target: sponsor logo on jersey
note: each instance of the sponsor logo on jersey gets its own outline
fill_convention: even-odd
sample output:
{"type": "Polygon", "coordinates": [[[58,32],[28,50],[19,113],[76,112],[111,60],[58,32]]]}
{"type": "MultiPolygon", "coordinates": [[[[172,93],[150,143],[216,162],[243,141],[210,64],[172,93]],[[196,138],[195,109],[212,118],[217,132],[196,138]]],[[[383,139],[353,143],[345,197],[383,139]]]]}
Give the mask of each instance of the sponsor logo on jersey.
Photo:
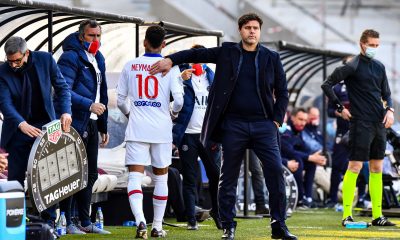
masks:
{"type": "Polygon", "coordinates": [[[140,107],[142,106],[147,107],[158,107],[158,108],[162,106],[161,102],[151,101],[146,101],[142,100],[144,101],[134,101],[134,105],[140,107]]]}

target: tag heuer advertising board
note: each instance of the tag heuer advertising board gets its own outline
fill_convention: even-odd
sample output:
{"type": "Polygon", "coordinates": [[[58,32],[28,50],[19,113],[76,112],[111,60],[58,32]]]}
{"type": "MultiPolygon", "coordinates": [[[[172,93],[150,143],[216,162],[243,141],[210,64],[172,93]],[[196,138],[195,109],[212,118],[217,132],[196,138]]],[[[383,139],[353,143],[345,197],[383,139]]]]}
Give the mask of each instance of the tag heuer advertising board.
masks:
{"type": "Polygon", "coordinates": [[[41,212],[58,202],[72,195],[86,187],[87,183],[88,171],[86,150],[81,138],[77,131],[71,127],[69,133],[63,132],[60,120],[55,120],[43,126],[42,133],[35,141],[30,153],[28,167],[28,187],[31,198],[38,211],[41,212]]]}

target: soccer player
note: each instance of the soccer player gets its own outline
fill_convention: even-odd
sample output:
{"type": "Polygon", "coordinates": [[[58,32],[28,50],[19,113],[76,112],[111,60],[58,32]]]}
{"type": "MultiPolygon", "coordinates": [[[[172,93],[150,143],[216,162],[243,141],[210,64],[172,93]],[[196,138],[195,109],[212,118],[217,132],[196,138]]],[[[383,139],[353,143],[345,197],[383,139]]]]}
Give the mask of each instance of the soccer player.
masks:
{"type": "Polygon", "coordinates": [[[119,108],[129,119],[126,134],[126,164],[129,169],[129,177],[127,190],[132,211],[135,217],[137,228],[136,238],[147,239],[147,228],[142,206],[143,197],[141,183],[145,166],[152,165],[153,173],[152,179],[155,185],[153,197],[154,216],[151,233],[151,237],[165,237],[166,233],[162,228],[162,222],[168,197],[167,175],[168,167],[171,163],[172,141],[172,123],[171,116],[176,117],[183,104],[183,86],[179,78],[180,74],[179,68],[175,67],[171,72],[164,76],[160,74],[149,75],[150,65],[163,58],[160,54],[165,45],[165,30],[159,26],[152,26],[147,29],[144,41],[145,54],[127,63],[122,71],[117,88],[118,96],[117,104],[119,108]],[[174,99],[171,111],[169,110],[170,92],[174,99]],[[130,108],[126,103],[126,98],[130,100],[130,108]]]}

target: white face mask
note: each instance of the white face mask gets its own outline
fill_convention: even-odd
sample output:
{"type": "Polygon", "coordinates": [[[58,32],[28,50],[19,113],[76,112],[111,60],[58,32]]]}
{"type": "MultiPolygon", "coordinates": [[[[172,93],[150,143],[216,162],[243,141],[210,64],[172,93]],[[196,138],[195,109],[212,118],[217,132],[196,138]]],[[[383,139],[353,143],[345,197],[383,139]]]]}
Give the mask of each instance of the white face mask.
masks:
{"type": "Polygon", "coordinates": [[[374,58],[377,52],[378,48],[375,48],[366,46],[365,55],[366,56],[371,59],[374,58]]]}

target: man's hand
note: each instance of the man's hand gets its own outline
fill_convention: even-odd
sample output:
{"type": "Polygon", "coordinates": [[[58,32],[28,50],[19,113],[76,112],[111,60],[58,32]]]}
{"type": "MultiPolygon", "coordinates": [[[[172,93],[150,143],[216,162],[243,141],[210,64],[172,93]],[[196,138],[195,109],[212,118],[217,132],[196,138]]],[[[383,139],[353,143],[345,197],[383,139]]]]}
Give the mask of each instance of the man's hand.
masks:
{"type": "Polygon", "coordinates": [[[383,120],[383,121],[385,128],[389,128],[393,125],[394,121],[394,113],[392,111],[388,110],[387,111],[383,120]]]}
{"type": "Polygon", "coordinates": [[[152,65],[150,71],[148,72],[152,75],[154,75],[161,72],[164,77],[169,71],[172,67],[173,63],[171,59],[169,58],[165,58],[163,59],[158,61],[152,65]]]}
{"type": "Polygon", "coordinates": [[[344,108],[341,113],[340,115],[343,119],[348,121],[350,120],[352,116],[348,109],[344,108]]]}
{"type": "Polygon", "coordinates": [[[104,148],[108,143],[109,141],[109,134],[107,133],[102,133],[100,134],[101,136],[101,140],[100,147],[104,148]]]}
{"type": "Polygon", "coordinates": [[[38,137],[41,133],[42,131],[39,129],[29,124],[25,121],[21,123],[20,124],[18,127],[22,132],[30,137],[38,137]]]}
{"type": "Polygon", "coordinates": [[[277,128],[279,129],[280,126],[278,122],[277,121],[273,121],[277,128]]]}
{"type": "Polygon", "coordinates": [[[90,112],[94,113],[99,116],[103,114],[106,109],[106,106],[104,104],[100,103],[93,103],[90,107],[90,112]]]}
{"type": "Polygon", "coordinates": [[[175,112],[171,110],[170,109],[170,114],[171,120],[174,120],[178,117],[179,113],[180,112],[175,112]]]}
{"type": "Polygon", "coordinates": [[[299,167],[299,163],[295,160],[290,160],[287,162],[287,166],[289,170],[293,173],[293,172],[297,171],[298,167],[299,167]]]}
{"type": "Polygon", "coordinates": [[[321,150],[318,151],[310,155],[309,156],[308,160],[311,162],[312,162],[318,165],[323,166],[326,164],[326,160],[327,160],[325,156],[321,155],[321,150]]]}
{"type": "Polygon", "coordinates": [[[60,120],[62,125],[63,131],[68,133],[69,131],[70,133],[70,126],[72,122],[72,119],[70,114],[66,113],[65,113],[61,115],[60,120]]]}
{"type": "Polygon", "coordinates": [[[0,153],[0,172],[2,172],[7,168],[8,164],[8,160],[7,158],[9,154],[7,153],[0,153]]]}
{"type": "Polygon", "coordinates": [[[182,79],[186,81],[187,80],[191,78],[192,74],[195,70],[196,69],[188,69],[184,70],[181,74],[182,79]]]}

